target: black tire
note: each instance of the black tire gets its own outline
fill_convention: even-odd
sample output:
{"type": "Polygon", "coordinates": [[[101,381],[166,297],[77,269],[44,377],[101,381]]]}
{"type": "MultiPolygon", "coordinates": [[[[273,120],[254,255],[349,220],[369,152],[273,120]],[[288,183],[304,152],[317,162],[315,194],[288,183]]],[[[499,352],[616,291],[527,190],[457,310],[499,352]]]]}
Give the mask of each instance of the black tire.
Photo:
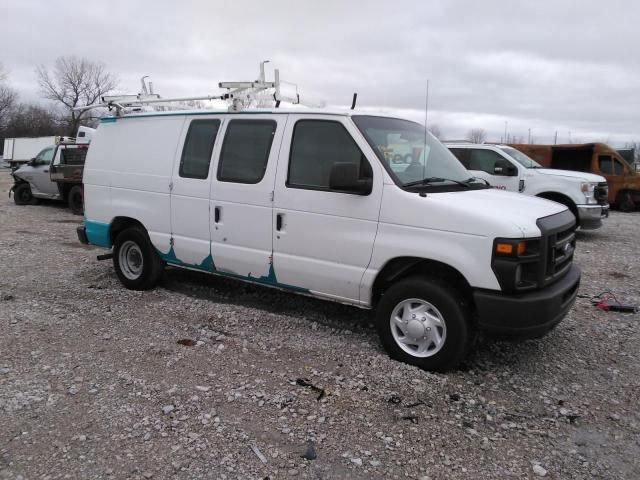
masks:
{"type": "Polygon", "coordinates": [[[114,268],[119,279],[126,288],[134,290],[147,290],[153,288],[158,282],[163,273],[164,264],[150,241],[146,231],[140,227],[131,227],[124,230],[117,235],[114,246],[113,257],[114,268]],[[132,268],[137,258],[139,262],[139,267],[132,268]],[[125,264],[121,264],[121,253],[125,264]],[[129,251],[131,256],[126,256],[129,251]]]}
{"type": "Polygon", "coordinates": [[[28,183],[19,183],[15,188],[13,193],[15,205],[35,205],[38,203],[38,199],[33,196],[30,187],[28,183]]]}
{"type": "MultiPolygon", "coordinates": [[[[378,332],[383,345],[392,358],[421,368],[425,370],[444,371],[452,369],[465,359],[470,349],[472,342],[475,337],[475,327],[472,322],[471,315],[462,295],[454,288],[443,281],[421,277],[412,277],[401,281],[392,286],[384,293],[377,308],[376,321],[378,332]],[[446,327],[446,334],[441,347],[430,356],[422,357],[410,354],[395,340],[390,322],[392,313],[404,300],[417,299],[427,302],[433,306],[441,316],[446,327]]],[[[399,327],[393,327],[398,328],[397,333],[402,333],[399,327]]]]}
{"type": "Polygon", "coordinates": [[[619,210],[623,212],[630,212],[635,210],[635,204],[631,196],[631,192],[627,191],[623,191],[618,194],[616,203],[619,210]]]}
{"type": "Polygon", "coordinates": [[[69,208],[73,214],[79,215],[83,215],[84,211],[83,204],[83,191],[81,185],[74,185],[69,191],[67,197],[68,204],[69,208]]]}

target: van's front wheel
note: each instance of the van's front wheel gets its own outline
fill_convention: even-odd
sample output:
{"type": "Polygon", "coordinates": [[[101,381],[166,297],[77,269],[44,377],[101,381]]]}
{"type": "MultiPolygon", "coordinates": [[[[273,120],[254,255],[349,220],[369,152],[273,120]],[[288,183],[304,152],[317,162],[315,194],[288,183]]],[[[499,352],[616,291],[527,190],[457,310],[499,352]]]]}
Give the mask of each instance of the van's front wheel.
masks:
{"type": "Polygon", "coordinates": [[[117,276],[121,282],[126,288],[134,290],[147,290],[153,288],[160,279],[164,265],[144,230],[138,227],[131,227],[118,234],[114,246],[113,261],[117,276]]]}
{"type": "Polygon", "coordinates": [[[376,324],[381,340],[391,357],[427,370],[444,371],[453,368],[465,358],[469,350],[473,336],[473,328],[468,310],[461,294],[448,284],[436,280],[415,277],[403,280],[389,288],[383,296],[378,307],[376,324]]]}

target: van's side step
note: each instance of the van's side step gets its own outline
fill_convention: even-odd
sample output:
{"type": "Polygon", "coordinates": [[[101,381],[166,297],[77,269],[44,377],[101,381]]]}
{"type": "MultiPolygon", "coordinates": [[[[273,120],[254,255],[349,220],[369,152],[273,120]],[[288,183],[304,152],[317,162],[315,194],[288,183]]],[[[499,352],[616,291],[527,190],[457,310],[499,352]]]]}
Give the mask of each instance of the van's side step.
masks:
{"type": "Polygon", "coordinates": [[[106,260],[112,259],[113,255],[113,253],[112,252],[104,254],[98,255],[97,256],[97,261],[106,260]]]}

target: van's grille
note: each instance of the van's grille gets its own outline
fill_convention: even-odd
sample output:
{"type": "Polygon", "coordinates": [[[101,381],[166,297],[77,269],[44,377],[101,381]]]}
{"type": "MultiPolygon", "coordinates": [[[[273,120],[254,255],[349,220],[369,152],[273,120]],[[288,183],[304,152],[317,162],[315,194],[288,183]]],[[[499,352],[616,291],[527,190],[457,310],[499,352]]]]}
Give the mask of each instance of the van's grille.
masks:
{"type": "Polygon", "coordinates": [[[565,275],[569,270],[571,266],[574,254],[576,242],[575,235],[575,217],[567,210],[558,214],[539,219],[537,223],[541,231],[542,235],[541,255],[543,260],[543,267],[539,287],[545,286],[556,281],[565,275]]]}
{"type": "Polygon", "coordinates": [[[573,226],[565,230],[551,234],[546,238],[547,244],[546,268],[545,271],[544,284],[550,283],[564,275],[569,269],[571,265],[575,249],[575,229],[573,226]]]}
{"type": "Polygon", "coordinates": [[[598,204],[603,205],[608,205],[608,184],[605,182],[600,182],[596,187],[594,191],[594,197],[598,203],[598,204]]]}

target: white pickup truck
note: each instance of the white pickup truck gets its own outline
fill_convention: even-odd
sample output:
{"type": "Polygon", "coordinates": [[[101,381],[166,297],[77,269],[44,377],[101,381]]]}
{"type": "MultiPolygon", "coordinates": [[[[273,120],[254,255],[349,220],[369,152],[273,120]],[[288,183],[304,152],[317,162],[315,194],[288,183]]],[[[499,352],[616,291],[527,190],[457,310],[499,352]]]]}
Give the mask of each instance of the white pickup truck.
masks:
{"type": "Polygon", "coordinates": [[[450,150],[466,168],[479,178],[486,180],[494,188],[536,196],[552,200],[567,206],[577,219],[577,225],[583,229],[598,229],[602,224],[602,218],[608,217],[609,208],[608,199],[608,186],[604,177],[588,173],[544,168],[534,160],[513,147],[495,144],[477,144],[457,143],[447,145],[450,150]]]}

